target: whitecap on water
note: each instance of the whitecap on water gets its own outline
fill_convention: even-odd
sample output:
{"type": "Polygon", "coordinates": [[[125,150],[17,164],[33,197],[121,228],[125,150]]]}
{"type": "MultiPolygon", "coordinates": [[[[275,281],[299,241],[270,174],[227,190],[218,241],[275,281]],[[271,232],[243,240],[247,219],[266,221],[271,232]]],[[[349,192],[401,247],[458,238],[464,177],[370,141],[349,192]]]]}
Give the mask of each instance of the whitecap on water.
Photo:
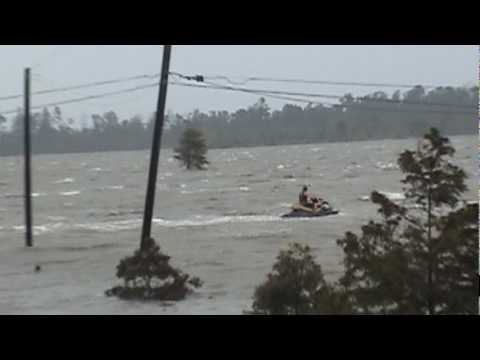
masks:
{"type": "Polygon", "coordinates": [[[160,226],[169,227],[185,227],[204,226],[219,225],[231,223],[238,223],[261,222],[268,222],[281,221],[282,219],[278,216],[254,215],[256,216],[225,216],[209,218],[197,218],[194,220],[175,220],[153,219],[153,223],[160,226]]]}
{"type": "Polygon", "coordinates": [[[77,224],[73,225],[72,229],[81,230],[86,230],[102,232],[112,232],[128,230],[134,229],[138,228],[141,224],[141,219],[133,219],[131,220],[118,221],[98,223],[77,224]]]}
{"type": "Polygon", "coordinates": [[[285,166],[281,164],[277,166],[277,169],[280,170],[285,169],[285,166]]]}
{"type": "Polygon", "coordinates": [[[399,168],[398,164],[391,162],[377,162],[376,165],[376,167],[382,170],[387,171],[399,170],[399,168]]]}
{"type": "Polygon", "coordinates": [[[31,196],[34,197],[46,196],[48,194],[44,193],[32,193],[31,196]]]}
{"type": "Polygon", "coordinates": [[[396,201],[405,200],[405,196],[403,193],[387,192],[382,192],[384,191],[380,192],[382,194],[390,200],[392,201],[396,201]]]}
{"type": "Polygon", "coordinates": [[[120,185],[115,185],[111,186],[107,186],[106,189],[115,190],[120,190],[124,189],[124,186],[120,185]]]}
{"type": "MultiPolygon", "coordinates": [[[[36,235],[40,235],[44,233],[51,232],[60,228],[64,225],[63,223],[59,222],[60,223],[55,223],[40,225],[33,226],[33,234],[36,235]]],[[[17,226],[13,226],[12,229],[16,231],[25,231],[25,225],[21,225],[17,226]]]]}
{"type": "Polygon", "coordinates": [[[75,180],[72,178],[65,178],[54,182],[54,184],[62,184],[73,183],[75,180]]]}
{"type": "Polygon", "coordinates": [[[238,189],[241,191],[247,192],[250,191],[250,188],[245,186],[243,186],[238,189]]]}
{"type": "Polygon", "coordinates": [[[78,191],[71,191],[67,192],[60,192],[59,194],[63,196],[75,196],[80,194],[82,192],[78,191]]]}
{"type": "MultiPolygon", "coordinates": [[[[391,201],[398,201],[405,200],[405,195],[402,193],[389,192],[381,191],[377,191],[391,201]]],[[[364,195],[359,198],[359,200],[364,201],[370,201],[370,195],[364,195]]]]}
{"type": "Polygon", "coordinates": [[[207,189],[200,189],[196,190],[192,190],[190,191],[185,190],[181,190],[180,193],[184,195],[196,194],[200,193],[204,193],[210,191],[207,189]]]}

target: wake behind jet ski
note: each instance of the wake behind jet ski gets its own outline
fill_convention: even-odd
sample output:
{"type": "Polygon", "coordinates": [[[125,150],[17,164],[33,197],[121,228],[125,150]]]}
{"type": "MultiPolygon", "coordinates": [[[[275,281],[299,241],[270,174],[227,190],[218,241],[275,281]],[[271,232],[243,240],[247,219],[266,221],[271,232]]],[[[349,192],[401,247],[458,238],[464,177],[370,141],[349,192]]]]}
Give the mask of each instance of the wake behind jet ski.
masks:
{"type": "Polygon", "coordinates": [[[304,186],[299,196],[299,203],[292,205],[292,211],[289,213],[282,216],[283,218],[306,217],[319,217],[338,214],[340,211],[333,209],[331,205],[326,201],[315,196],[310,196],[307,191],[308,191],[308,187],[304,186]]]}

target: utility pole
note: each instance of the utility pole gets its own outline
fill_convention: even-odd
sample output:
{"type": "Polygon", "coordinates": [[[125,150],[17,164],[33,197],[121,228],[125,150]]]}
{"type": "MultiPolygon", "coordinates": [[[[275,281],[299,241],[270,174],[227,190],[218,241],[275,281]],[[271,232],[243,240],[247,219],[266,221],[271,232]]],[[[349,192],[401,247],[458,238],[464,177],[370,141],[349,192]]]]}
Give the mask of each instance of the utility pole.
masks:
{"type": "Polygon", "coordinates": [[[148,240],[151,236],[151,226],[153,213],[158,166],[161,145],[161,141],[163,130],[165,107],[167,92],[169,72],[170,63],[171,45],[164,45],[160,85],[154,129],[149,172],[148,182],[145,205],[140,248],[144,250],[148,240]]]}
{"type": "Polygon", "coordinates": [[[30,120],[30,68],[26,68],[24,75],[24,166],[25,164],[24,174],[25,207],[26,243],[27,247],[33,247],[32,221],[31,191],[31,138],[30,133],[31,129],[30,120]]]}

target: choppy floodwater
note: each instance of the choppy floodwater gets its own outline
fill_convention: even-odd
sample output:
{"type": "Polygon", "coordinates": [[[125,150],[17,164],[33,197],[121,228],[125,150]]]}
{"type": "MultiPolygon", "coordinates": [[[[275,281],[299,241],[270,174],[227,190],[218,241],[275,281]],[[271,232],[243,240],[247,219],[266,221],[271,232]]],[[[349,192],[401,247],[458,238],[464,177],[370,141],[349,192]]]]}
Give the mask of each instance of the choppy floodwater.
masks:
{"type": "MultiPolygon", "coordinates": [[[[79,314],[238,314],[249,307],[255,286],[264,279],[280,249],[293,241],[309,244],[314,250],[327,276],[333,280],[340,270],[341,253],[334,242],[347,230],[358,231],[360,225],[375,215],[376,209],[362,199],[373,190],[388,192],[393,197],[401,196],[400,172],[394,167],[398,153],[408,148],[415,148],[416,140],[404,140],[213,150],[209,152],[210,170],[200,172],[188,172],[179,168],[173,160],[171,151],[162,151],[159,172],[153,234],[165,252],[172,256],[172,264],[204,280],[204,286],[191,298],[169,307],[156,304],[128,303],[104,297],[104,291],[116,283],[115,268],[121,258],[130,254],[138,247],[149,156],[148,151],[33,156],[33,186],[34,198],[35,247],[27,250],[23,245],[22,159],[12,157],[0,158],[0,313],[79,314]],[[279,216],[289,210],[303,184],[311,184],[313,192],[329,200],[342,213],[338,216],[303,220],[282,220],[279,216]],[[36,264],[40,264],[44,270],[36,275],[33,270],[36,264]]],[[[467,199],[477,200],[478,174],[478,137],[453,137],[453,143],[457,149],[456,160],[470,175],[467,199]]]]}

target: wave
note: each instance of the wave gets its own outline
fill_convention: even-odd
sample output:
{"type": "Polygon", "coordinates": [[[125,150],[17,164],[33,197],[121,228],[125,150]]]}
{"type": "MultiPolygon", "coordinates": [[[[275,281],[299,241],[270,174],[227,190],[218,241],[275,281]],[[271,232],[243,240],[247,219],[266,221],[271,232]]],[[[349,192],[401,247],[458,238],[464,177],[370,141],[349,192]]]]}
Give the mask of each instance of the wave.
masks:
{"type": "Polygon", "coordinates": [[[75,196],[80,194],[82,192],[80,191],[71,191],[67,192],[60,192],[59,194],[63,196],[75,196]]]}
{"type": "Polygon", "coordinates": [[[231,237],[234,239],[242,239],[246,240],[251,239],[255,239],[271,237],[286,237],[291,235],[292,231],[289,229],[284,229],[286,230],[268,231],[263,231],[256,233],[248,234],[236,234],[231,237]]]}
{"type": "Polygon", "coordinates": [[[182,190],[179,192],[183,195],[187,195],[203,193],[212,191],[213,190],[203,189],[200,189],[196,190],[192,190],[190,191],[186,190],[182,190]]]}
{"type": "Polygon", "coordinates": [[[119,231],[136,229],[141,225],[142,221],[139,219],[134,219],[130,220],[118,221],[98,223],[76,224],[72,226],[72,230],[83,230],[103,232],[115,232],[119,231]]]}
{"type": "Polygon", "coordinates": [[[113,185],[111,186],[107,186],[100,189],[102,190],[123,190],[124,188],[124,186],[122,185],[113,185]]]}
{"type": "Polygon", "coordinates": [[[263,222],[273,222],[282,220],[279,216],[253,215],[246,215],[244,216],[224,216],[211,218],[207,218],[192,220],[174,220],[154,219],[153,223],[160,226],[169,227],[187,227],[204,226],[219,225],[231,223],[240,223],[263,222]]]}
{"type": "Polygon", "coordinates": [[[6,193],[2,196],[5,198],[22,198],[23,196],[22,194],[6,193]]]}
{"type": "Polygon", "coordinates": [[[99,167],[94,167],[96,168],[91,168],[87,171],[94,172],[108,172],[111,170],[101,168],[99,167]]]}
{"type": "MultiPolygon", "coordinates": [[[[391,201],[398,201],[405,200],[405,196],[403,193],[389,192],[381,191],[377,191],[391,201]]],[[[370,201],[370,195],[364,195],[359,198],[359,200],[364,201],[370,201]]]]}
{"type": "MultiPolygon", "coordinates": [[[[139,210],[133,210],[131,211],[112,211],[108,212],[107,216],[110,217],[115,217],[129,215],[138,215],[143,214],[143,212],[139,210]]],[[[99,215],[96,213],[90,213],[89,216],[91,217],[95,217],[99,215]]]]}
{"type": "MultiPolygon", "coordinates": [[[[234,223],[270,222],[281,221],[283,220],[278,216],[254,215],[246,215],[244,216],[234,216],[206,217],[198,216],[194,219],[178,220],[169,220],[158,218],[151,220],[154,225],[168,228],[187,227],[212,226],[234,223]]],[[[103,222],[80,224],[76,224],[72,226],[72,229],[77,230],[83,230],[103,232],[113,232],[136,229],[142,225],[142,219],[131,219],[121,221],[103,222]]]]}
{"type": "MultiPolygon", "coordinates": [[[[60,222],[56,223],[53,223],[33,226],[33,234],[36,235],[40,235],[45,233],[52,232],[61,228],[64,227],[64,223],[60,222]]],[[[19,225],[17,226],[13,226],[12,229],[16,231],[20,231],[24,232],[25,230],[25,225],[19,225]]]]}
{"type": "Polygon", "coordinates": [[[399,170],[399,168],[398,164],[391,162],[377,162],[375,166],[380,169],[384,171],[394,171],[399,170]]]}
{"type": "MultiPolygon", "coordinates": [[[[69,251],[85,251],[99,249],[106,249],[118,247],[119,245],[115,243],[105,243],[101,244],[97,244],[81,246],[63,246],[55,248],[58,250],[69,251]]],[[[58,260],[50,262],[55,264],[68,263],[76,262],[81,260],[83,259],[74,259],[70,260],[58,260]]]]}
{"type": "Polygon", "coordinates": [[[48,216],[47,218],[52,221],[62,221],[66,219],[65,217],[61,216],[48,216]]]}
{"type": "Polygon", "coordinates": [[[54,184],[64,184],[76,182],[75,181],[73,178],[65,178],[54,182],[54,184]]]}
{"type": "MultiPolygon", "coordinates": [[[[7,193],[2,196],[5,198],[9,198],[13,199],[18,198],[23,198],[24,196],[24,194],[19,194],[7,193]]],[[[45,196],[48,194],[46,193],[35,193],[35,192],[30,195],[33,197],[45,196]]]]}

